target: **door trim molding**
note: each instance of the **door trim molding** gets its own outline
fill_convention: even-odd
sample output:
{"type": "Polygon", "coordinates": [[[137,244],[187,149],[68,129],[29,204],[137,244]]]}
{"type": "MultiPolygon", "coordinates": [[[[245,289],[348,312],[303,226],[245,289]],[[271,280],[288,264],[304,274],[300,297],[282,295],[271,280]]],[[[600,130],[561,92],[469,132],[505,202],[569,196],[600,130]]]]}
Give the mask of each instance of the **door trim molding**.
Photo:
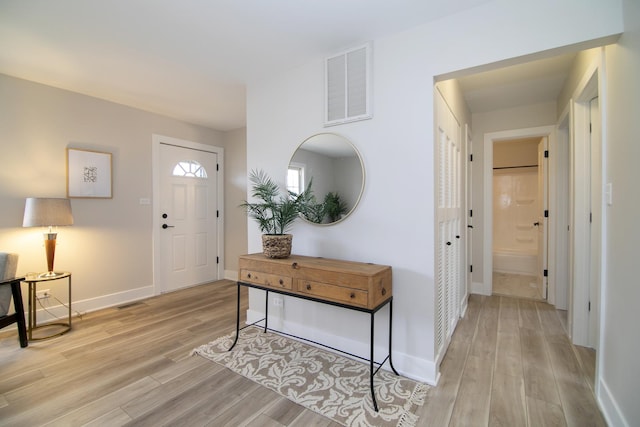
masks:
{"type": "Polygon", "coordinates": [[[480,293],[484,295],[492,295],[492,279],[493,261],[492,257],[493,237],[493,143],[504,140],[534,137],[548,137],[548,144],[550,148],[554,146],[555,125],[550,126],[544,126],[503,131],[488,133],[484,133],[484,154],[483,171],[484,177],[483,184],[484,190],[483,227],[484,233],[483,244],[483,281],[480,293]]]}
{"type": "Polygon", "coordinates": [[[160,286],[160,274],[159,269],[161,264],[160,255],[160,181],[159,163],[160,161],[160,147],[162,144],[175,146],[208,152],[217,154],[218,171],[217,184],[217,204],[218,210],[221,214],[217,220],[217,251],[219,259],[216,270],[216,274],[215,281],[224,278],[224,173],[224,148],[171,137],[156,134],[152,134],[152,185],[153,189],[152,228],[153,294],[158,295],[164,291],[166,287],[160,286]]]}

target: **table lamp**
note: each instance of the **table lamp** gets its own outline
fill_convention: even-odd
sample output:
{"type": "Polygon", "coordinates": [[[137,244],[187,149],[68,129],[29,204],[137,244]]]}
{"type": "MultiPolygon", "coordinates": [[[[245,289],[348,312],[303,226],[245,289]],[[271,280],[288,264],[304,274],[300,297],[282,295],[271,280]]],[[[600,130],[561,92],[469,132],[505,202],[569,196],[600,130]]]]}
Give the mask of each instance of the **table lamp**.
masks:
{"type": "Polygon", "coordinates": [[[73,225],[73,218],[71,209],[70,200],[65,198],[26,198],[23,223],[23,227],[34,227],[41,226],[48,227],[48,231],[44,233],[44,237],[45,249],[47,258],[48,272],[39,276],[44,277],[54,277],[60,274],[53,270],[57,232],[53,231],[52,227],[57,226],[66,226],[73,225]]]}

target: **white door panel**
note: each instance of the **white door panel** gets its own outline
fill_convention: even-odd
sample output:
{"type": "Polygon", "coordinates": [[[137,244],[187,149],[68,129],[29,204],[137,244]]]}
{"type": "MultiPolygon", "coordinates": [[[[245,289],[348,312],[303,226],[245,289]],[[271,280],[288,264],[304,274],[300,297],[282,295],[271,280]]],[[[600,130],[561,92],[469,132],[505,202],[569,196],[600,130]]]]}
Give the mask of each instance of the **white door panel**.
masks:
{"type": "Polygon", "coordinates": [[[217,279],[217,191],[218,186],[216,168],[218,154],[209,152],[160,143],[159,159],[159,203],[161,219],[160,224],[160,280],[164,292],[211,281],[217,279]]]}
{"type": "Polygon", "coordinates": [[[543,274],[547,269],[547,249],[548,218],[544,215],[548,208],[547,159],[545,156],[548,146],[548,139],[544,136],[538,145],[538,176],[537,197],[539,205],[538,208],[538,219],[536,224],[538,224],[537,251],[537,277],[538,287],[542,292],[542,298],[546,300],[548,296],[548,277],[543,274]]]}
{"type": "Polygon", "coordinates": [[[464,181],[462,177],[462,142],[460,125],[440,94],[436,90],[436,123],[437,127],[436,144],[437,211],[436,216],[437,222],[436,275],[437,279],[436,288],[435,350],[437,360],[440,361],[445,352],[460,315],[460,296],[464,265],[464,238],[461,229],[463,211],[462,196],[464,181]]]}
{"type": "Polygon", "coordinates": [[[589,102],[590,136],[590,165],[591,169],[590,198],[590,266],[588,328],[588,345],[592,348],[597,348],[598,336],[600,279],[601,271],[601,257],[602,209],[602,178],[601,117],[599,101],[599,97],[595,97],[589,102]]]}

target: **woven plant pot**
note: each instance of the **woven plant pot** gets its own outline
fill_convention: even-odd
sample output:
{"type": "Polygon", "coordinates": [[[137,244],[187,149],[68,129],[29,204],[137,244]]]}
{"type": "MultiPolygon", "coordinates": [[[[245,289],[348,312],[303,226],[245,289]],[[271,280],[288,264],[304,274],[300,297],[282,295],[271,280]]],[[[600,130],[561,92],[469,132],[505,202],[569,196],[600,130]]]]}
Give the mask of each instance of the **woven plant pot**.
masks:
{"type": "Polygon", "coordinates": [[[263,234],[262,236],[263,252],[266,257],[271,258],[276,258],[280,259],[289,257],[291,253],[292,238],[291,234],[276,235],[268,234],[263,234]]]}

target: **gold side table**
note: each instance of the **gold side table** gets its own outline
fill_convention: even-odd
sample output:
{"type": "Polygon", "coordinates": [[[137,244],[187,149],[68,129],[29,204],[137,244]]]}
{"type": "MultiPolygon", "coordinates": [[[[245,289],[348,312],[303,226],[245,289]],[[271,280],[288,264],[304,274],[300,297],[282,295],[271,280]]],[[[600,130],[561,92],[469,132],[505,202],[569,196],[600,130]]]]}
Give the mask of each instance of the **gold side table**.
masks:
{"type": "Polygon", "coordinates": [[[36,273],[28,273],[25,277],[23,281],[27,283],[29,288],[28,301],[28,341],[41,340],[51,338],[62,335],[71,330],[71,324],[72,320],[71,311],[71,272],[60,272],[50,276],[45,273],[40,274],[36,273]],[[37,309],[36,302],[36,288],[38,284],[67,278],[68,284],[68,319],[67,323],[59,322],[46,323],[42,325],[37,325],[36,314],[37,309]],[[58,330],[48,335],[35,337],[33,335],[33,331],[37,329],[54,327],[59,326],[64,329],[55,328],[58,330]]]}

